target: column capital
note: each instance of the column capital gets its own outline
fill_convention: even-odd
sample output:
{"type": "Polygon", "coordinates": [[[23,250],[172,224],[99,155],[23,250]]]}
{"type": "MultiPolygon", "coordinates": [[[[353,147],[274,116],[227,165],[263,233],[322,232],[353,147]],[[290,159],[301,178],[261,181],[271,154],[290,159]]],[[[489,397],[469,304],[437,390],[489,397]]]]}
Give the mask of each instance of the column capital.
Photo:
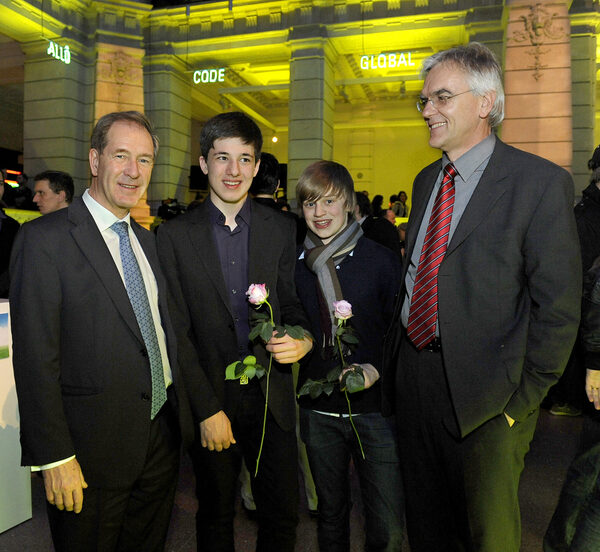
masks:
{"type": "Polygon", "coordinates": [[[289,37],[289,43],[291,51],[291,60],[314,57],[324,57],[328,62],[333,63],[337,57],[337,53],[331,41],[328,36],[327,29],[322,25],[306,25],[301,27],[296,27],[290,30],[289,37]]]}
{"type": "Polygon", "coordinates": [[[92,0],[91,5],[94,21],[93,26],[96,42],[109,43],[121,46],[142,48],[144,44],[144,25],[153,6],[143,2],[103,0],[92,0]]]}

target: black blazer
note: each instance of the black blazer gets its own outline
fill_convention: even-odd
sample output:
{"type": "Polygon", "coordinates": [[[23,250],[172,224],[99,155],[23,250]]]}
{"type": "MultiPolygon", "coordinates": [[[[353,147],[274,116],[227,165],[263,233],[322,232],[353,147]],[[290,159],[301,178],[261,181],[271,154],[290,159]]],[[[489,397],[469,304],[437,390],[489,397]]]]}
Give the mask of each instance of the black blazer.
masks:
{"type": "MultiPolygon", "coordinates": [[[[24,225],[17,236],[11,261],[11,317],[13,337],[14,367],[21,421],[22,465],[41,465],[64,459],[76,454],[87,482],[97,487],[120,487],[130,485],[138,475],[146,459],[149,433],[151,382],[149,363],[141,334],[122,279],[110,253],[92,217],[80,197],[67,208],[47,215],[24,225]]],[[[166,307],[166,283],[160,271],[153,235],[132,220],[132,227],[153,270],[158,285],[160,313],[167,340],[182,433],[185,440],[190,442],[192,429],[191,416],[177,365],[175,338],[166,307]]]]}
{"type": "MultiPolygon", "coordinates": [[[[225,382],[225,367],[239,358],[235,329],[219,258],[212,234],[209,210],[206,203],[197,208],[160,226],[158,233],[158,248],[163,270],[168,280],[172,301],[171,310],[178,337],[188,336],[190,340],[181,341],[179,346],[180,358],[195,420],[200,422],[223,409],[231,420],[235,414],[240,388],[239,380],[225,382]]],[[[293,221],[270,208],[251,202],[251,214],[249,248],[249,283],[266,283],[270,292],[269,301],[273,309],[275,322],[310,327],[295,291],[294,277],[295,257],[295,227],[293,221]]],[[[290,366],[274,363],[271,375],[269,408],[277,423],[286,431],[295,427],[295,400],[290,366]]],[[[268,357],[263,344],[254,345],[253,353],[264,366],[268,366],[268,357]]],[[[266,378],[262,378],[261,385],[264,391],[266,378]]]]}
{"type": "MultiPolygon", "coordinates": [[[[509,146],[497,139],[492,156],[450,242],[438,275],[438,307],[443,356],[450,391],[462,437],[503,411],[519,422],[536,410],[550,387],[557,381],[567,361],[576,335],[580,312],[581,280],[581,262],[573,211],[573,182],[568,172],[548,161],[509,146]]],[[[416,178],[413,189],[413,205],[406,233],[406,259],[399,301],[396,306],[395,325],[386,342],[387,367],[385,377],[393,388],[392,374],[396,366],[397,349],[403,334],[400,319],[401,304],[405,296],[404,281],[419,227],[441,165],[441,159],[423,169],[416,178]]],[[[388,405],[394,398],[388,394],[388,405]]]]}

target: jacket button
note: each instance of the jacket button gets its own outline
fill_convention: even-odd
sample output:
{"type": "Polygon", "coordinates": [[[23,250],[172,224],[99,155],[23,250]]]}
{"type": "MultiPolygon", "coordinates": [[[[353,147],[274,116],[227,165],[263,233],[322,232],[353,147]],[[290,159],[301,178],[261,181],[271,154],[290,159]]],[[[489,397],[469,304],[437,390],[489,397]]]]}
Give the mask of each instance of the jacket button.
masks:
{"type": "Polygon", "coordinates": [[[142,392],[141,395],[141,399],[145,401],[150,401],[151,399],[150,395],[148,393],[142,392]]]}
{"type": "Polygon", "coordinates": [[[140,350],[141,355],[145,358],[149,357],[148,356],[147,350],[144,348],[140,350]]]}

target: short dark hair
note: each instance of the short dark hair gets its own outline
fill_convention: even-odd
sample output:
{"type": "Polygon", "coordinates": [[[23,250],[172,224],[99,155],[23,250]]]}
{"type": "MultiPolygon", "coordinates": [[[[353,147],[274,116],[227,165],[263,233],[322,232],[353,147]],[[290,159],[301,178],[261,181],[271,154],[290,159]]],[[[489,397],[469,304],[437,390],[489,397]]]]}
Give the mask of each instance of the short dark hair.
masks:
{"type": "Polygon", "coordinates": [[[368,216],[372,214],[371,203],[368,198],[364,193],[360,192],[356,192],[355,194],[356,202],[358,206],[360,216],[368,216]]]}
{"type": "Polygon", "coordinates": [[[600,167],[600,145],[595,148],[592,157],[588,162],[588,169],[593,171],[600,167]]]}
{"type": "Polygon", "coordinates": [[[74,193],[74,183],[72,177],[67,173],[63,171],[48,170],[37,174],[34,178],[34,183],[43,180],[48,180],[50,189],[58,195],[61,191],[65,191],[65,201],[70,204],[72,201],[74,193]]]}
{"type": "Polygon", "coordinates": [[[113,124],[117,122],[128,122],[136,124],[145,129],[152,137],[154,158],[156,159],[159,147],[158,137],[154,133],[152,125],[148,118],[143,113],[136,111],[123,111],[121,112],[112,112],[101,117],[96,124],[91,135],[91,148],[96,150],[100,155],[106,146],[108,133],[113,124]]]}
{"type": "Polygon", "coordinates": [[[255,161],[258,161],[261,155],[262,145],[263,141],[262,134],[259,127],[252,119],[242,112],[227,112],[215,116],[206,122],[201,131],[200,138],[201,154],[206,159],[216,140],[224,138],[239,138],[243,143],[252,145],[254,148],[255,161]]]}
{"type": "Polygon", "coordinates": [[[250,194],[255,195],[263,194],[264,195],[273,195],[277,189],[279,182],[279,163],[277,159],[274,155],[264,152],[260,155],[260,162],[259,169],[253,180],[250,190],[250,194]]]}

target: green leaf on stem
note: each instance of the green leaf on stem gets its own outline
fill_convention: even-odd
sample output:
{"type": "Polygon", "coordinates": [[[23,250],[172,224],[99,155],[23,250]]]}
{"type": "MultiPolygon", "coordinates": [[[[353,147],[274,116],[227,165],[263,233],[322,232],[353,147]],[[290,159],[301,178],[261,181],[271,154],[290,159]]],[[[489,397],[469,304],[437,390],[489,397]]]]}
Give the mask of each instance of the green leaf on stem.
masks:
{"type": "Polygon", "coordinates": [[[265,375],[266,371],[266,370],[262,365],[258,364],[257,363],[255,367],[256,373],[256,377],[260,379],[261,378],[265,375]]]}
{"type": "Polygon", "coordinates": [[[309,391],[313,381],[312,379],[308,378],[298,391],[297,395],[298,397],[309,394],[309,391]]]}
{"type": "Polygon", "coordinates": [[[285,327],[285,331],[294,339],[298,339],[299,340],[304,338],[305,336],[304,330],[301,326],[295,325],[296,326],[291,326],[286,324],[284,327],[285,327]]]}
{"type": "Polygon", "coordinates": [[[252,366],[247,366],[245,370],[245,375],[249,378],[247,379],[251,379],[255,376],[256,372],[256,368],[253,364],[252,366]]]}
{"type": "Polygon", "coordinates": [[[242,362],[237,361],[235,368],[235,378],[239,378],[243,375],[244,375],[247,369],[247,366],[242,362]]]}
{"type": "Polygon", "coordinates": [[[321,382],[313,382],[310,387],[309,392],[310,396],[312,399],[316,399],[323,391],[323,387],[321,382]]]}
{"type": "Polygon", "coordinates": [[[323,391],[327,396],[331,395],[335,387],[336,383],[332,382],[329,382],[322,384],[323,391]]]}
{"type": "Polygon", "coordinates": [[[256,365],[257,361],[256,357],[252,355],[247,355],[242,361],[244,365],[256,365]]]}
{"type": "Polygon", "coordinates": [[[359,343],[359,340],[354,336],[348,333],[345,333],[341,338],[342,341],[347,344],[355,345],[359,343]]]}
{"type": "Polygon", "coordinates": [[[281,338],[285,336],[286,332],[285,328],[281,326],[277,325],[274,328],[276,338],[281,338]]]}
{"type": "Polygon", "coordinates": [[[248,337],[250,341],[253,341],[260,335],[263,323],[259,323],[254,326],[251,330],[248,337]]]}
{"type": "Polygon", "coordinates": [[[260,331],[260,335],[261,339],[265,342],[268,342],[271,338],[273,334],[273,328],[269,322],[262,322],[262,327],[260,331]]]}
{"type": "Polygon", "coordinates": [[[338,381],[342,370],[342,366],[337,366],[329,371],[326,377],[327,382],[332,382],[334,383],[338,381]]]}
{"type": "Polygon", "coordinates": [[[341,383],[341,387],[351,393],[364,390],[365,381],[363,372],[361,367],[356,367],[355,369],[347,371],[343,376],[341,383]]]}
{"type": "Polygon", "coordinates": [[[239,361],[235,361],[227,366],[225,372],[225,379],[228,380],[232,380],[237,379],[241,376],[237,376],[236,373],[237,366],[243,364],[239,361]]]}

